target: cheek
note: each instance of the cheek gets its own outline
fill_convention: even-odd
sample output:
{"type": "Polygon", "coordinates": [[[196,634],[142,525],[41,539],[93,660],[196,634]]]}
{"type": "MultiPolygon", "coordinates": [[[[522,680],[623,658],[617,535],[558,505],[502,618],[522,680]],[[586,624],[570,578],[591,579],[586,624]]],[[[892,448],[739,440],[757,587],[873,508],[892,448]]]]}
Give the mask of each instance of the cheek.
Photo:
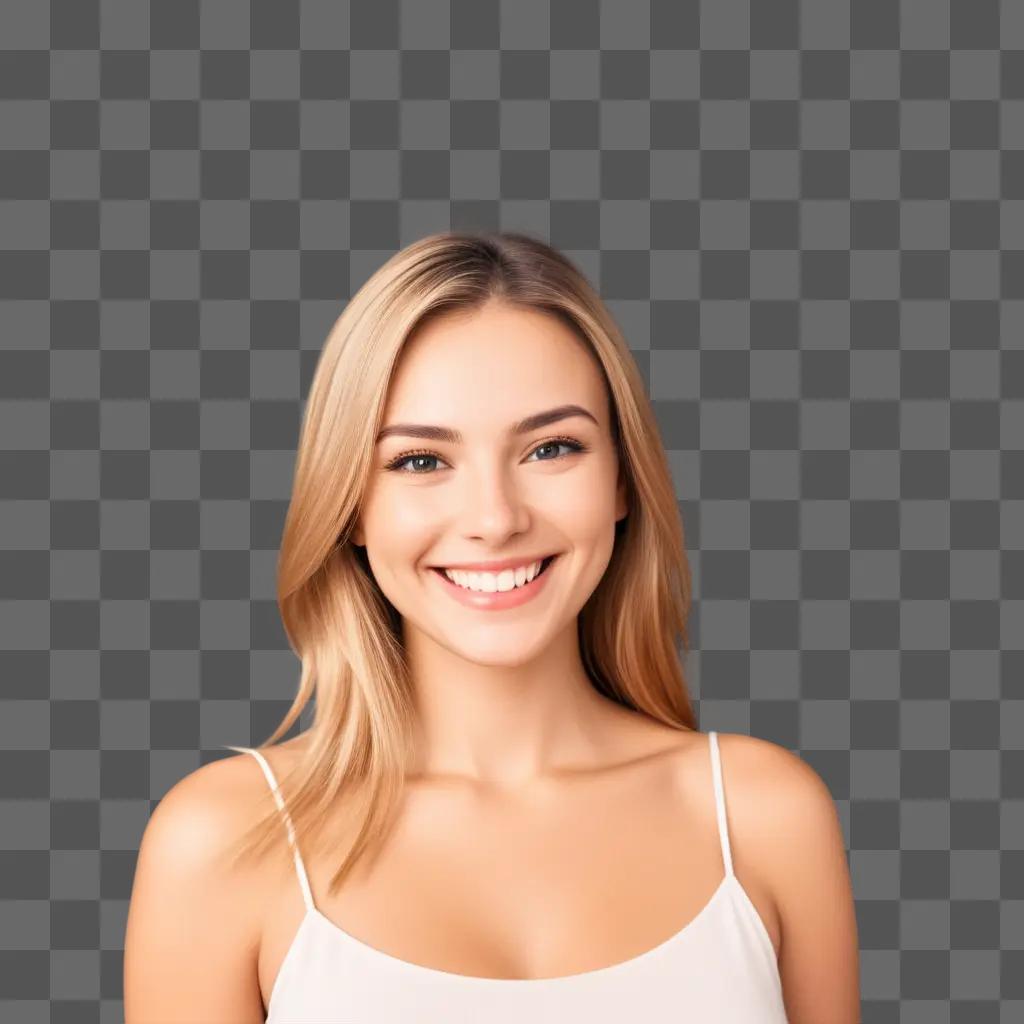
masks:
{"type": "Polygon", "coordinates": [[[390,533],[400,538],[411,539],[420,534],[428,534],[438,517],[436,510],[431,502],[421,500],[414,494],[396,502],[390,507],[387,522],[390,533]]]}
{"type": "Polygon", "coordinates": [[[392,488],[380,494],[367,516],[372,533],[381,539],[399,545],[408,545],[415,534],[427,531],[436,517],[432,502],[417,492],[413,485],[406,488],[392,488]]]}
{"type": "Polygon", "coordinates": [[[388,578],[405,571],[410,562],[415,562],[423,556],[424,547],[430,540],[431,518],[420,511],[416,502],[409,500],[398,501],[379,496],[372,504],[368,504],[362,516],[367,554],[376,579],[384,587],[388,578]]]}
{"type": "Polygon", "coordinates": [[[552,508],[557,508],[559,515],[564,517],[565,521],[572,524],[573,534],[587,533],[603,534],[608,527],[609,520],[614,520],[616,503],[614,474],[596,471],[572,480],[572,485],[561,489],[552,495],[552,508]]]}

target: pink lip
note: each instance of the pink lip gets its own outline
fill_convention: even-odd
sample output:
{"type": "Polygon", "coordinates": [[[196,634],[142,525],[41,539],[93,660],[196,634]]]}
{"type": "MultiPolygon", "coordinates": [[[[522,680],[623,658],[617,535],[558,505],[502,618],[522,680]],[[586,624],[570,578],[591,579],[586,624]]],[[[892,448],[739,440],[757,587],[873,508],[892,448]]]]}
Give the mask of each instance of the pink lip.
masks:
{"type": "Polygon", "coordinates": [[[544,590],[557,558],[556,555],[544,571],[523,587],[516,587],[510,591],[490,593],[470,590],[459,586],[447,578],[443,571],[436,569],[430,570],[450,595],[465,606],[479,610],[501,610],[515,608],[532,600],[544,590]]]}
{"type": "Polygon", "coordinates": [[[456,569],[462,571],[478,571],[498,573],[507,569],[516,569],[531,565],[535,562],[541,561],[552,556],[552,553],[541,555],[471,563],[448,563],[440,564],[434,568],[456,569]]]}

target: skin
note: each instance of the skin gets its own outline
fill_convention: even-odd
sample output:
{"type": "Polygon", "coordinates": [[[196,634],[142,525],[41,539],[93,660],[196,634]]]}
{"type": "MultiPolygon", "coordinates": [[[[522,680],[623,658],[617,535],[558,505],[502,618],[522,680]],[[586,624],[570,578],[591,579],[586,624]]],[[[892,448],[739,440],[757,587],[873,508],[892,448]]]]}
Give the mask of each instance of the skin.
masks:
{"type": "Polygon", "coordinates": [[[352,539],[365,548],[377,584],[401,615],[420,728],[416,776],[459,780],[497,789],[518,788],[551,775],[563,766],[603,763],[620,719],[614,704],[596,693],[584,671],[576,633],[576,617],[604,574],[613,552],[615,522],[628,513],[626,485],[612,437],[601,370],[568,328],[547,316],[494,304],[472,316],[435,321],[407,343],[389,393],[383,422],[454,426],[466,436],[462,446],[390,436],[377,446],[374,476],[352,539]],[[561,552],[540,598],[507,612],[477,611],[448,599],[430,566],[561,552]],[[569,403],[588,409],[597,422],[576,416],[513,439],[506,434],[509,425],[532,413],[569,403]],[[405,451],[428,448],[439,454],[388,472],[382,466],[405,451]],[[537,448],[559,434],[586,444],[590,451],[574,454],[556,443],[537,448]]]}
{"type": "MultiPolygon", "coordinates": [[[[357,870],[338,893],[327,895],[333,863],[305,859],[318,912],[357,939],[387,954],[435,969],[492,978],[542,978],[598,969],[639,956],[686,927],[706,905],[723,878],[707,735],[664,725],[597,695],[582,669],[575,620],[605,571],[613,551],[615,523],[628,513],[626,485],[612,440],[603,378],[592,356],[559,321],[493,304],[470,316],[436,321],[407,342],[390,389],[383,422],[446,425],[464,433],[461,445],[394,436],[380,443],[353,542],[363,545],[380,588],[400,613],[417,711],[416,756],[396,829],[373,868],[357,870]],[[450,599],[428,565],[561,552],[544,592],[520,608],[498,612],[472,610],[450,599]],[[513,439],[507,427],[526,415],[569,402],[588,408],[597,422],[574,417],[513,439]],[[436,455],[388,472],[384,464],[404,452],[428,449],[436,455]],[[546,443],[559,435],[588,445],[583,455],[546,443]]],[[[251,823],[266,783],[252,757],[239,755],[207,764],[171,787],[150,819],[140,848],[125,944],[126,1024],[182,1024],[202,1019],[259,1023],[305,912],[287,845],[261,865],[228,877],[218,866],[221,853],[251,823]]],[[[778,745],[740,734],[719,734],[733,865],[778,961],[789,1024],[859,1022],[857,933],[843,838],[830,792],[808,764],[778,745]]],[[[279,778],[307,740],[302,735],[266,753],[279,778]]],[[[342,806],[324,829],[344,839],[347,820],[342,806]]]]}

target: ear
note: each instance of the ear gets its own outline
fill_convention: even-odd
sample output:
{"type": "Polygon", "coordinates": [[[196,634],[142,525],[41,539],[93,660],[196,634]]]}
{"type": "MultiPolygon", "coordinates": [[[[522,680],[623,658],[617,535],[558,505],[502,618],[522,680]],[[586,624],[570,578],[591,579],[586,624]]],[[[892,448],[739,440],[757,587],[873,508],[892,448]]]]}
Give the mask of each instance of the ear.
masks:
{"type": "Polygon", "coordinates": [[[627,517],[629,510],[628,489],[625,468],[621,455],[619,457],[619,467],[616,494],[616,522],[621,521],[627,517]]]}
{"type": "Polygon", "coordinates": [[[365,535],[362,527],[361,518],[357,518],[349,535],[349,541],[354,545],[362,547],[365,546],[365,535]]]}

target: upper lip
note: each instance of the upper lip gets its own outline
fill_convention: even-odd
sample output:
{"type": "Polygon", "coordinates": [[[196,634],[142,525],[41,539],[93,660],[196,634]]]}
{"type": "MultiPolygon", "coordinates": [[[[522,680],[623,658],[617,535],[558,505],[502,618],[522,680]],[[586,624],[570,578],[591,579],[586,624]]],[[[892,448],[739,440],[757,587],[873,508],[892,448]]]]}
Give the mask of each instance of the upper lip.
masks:
{"type": "Polygon", "coordinates": [[[553,556],[548,554],[533,556],[524,556],[516,558],[508,558],[500,560],[468,563],[448,563],[435,567],[440,568],[468,571],[500,572],[509,569],[515,569],[527,566],[553,556]]]}

